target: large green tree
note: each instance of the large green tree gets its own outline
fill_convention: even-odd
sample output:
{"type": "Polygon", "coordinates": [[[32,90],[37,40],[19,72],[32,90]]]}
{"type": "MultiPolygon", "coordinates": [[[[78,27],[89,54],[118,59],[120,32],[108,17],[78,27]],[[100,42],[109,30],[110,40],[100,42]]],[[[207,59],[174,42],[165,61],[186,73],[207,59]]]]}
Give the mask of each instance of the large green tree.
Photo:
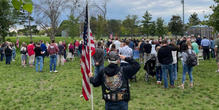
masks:
{"type": "Polygon", "coordinates": [[[170,32],[171,30],[171,33],[177,37],[177,35],[179,35],[183,36],[183,31],[184,33],[183,28],[183,24],[180,16],[178,15],[173,15],[169,23],[168,22],[169,30],[170,32]]]}
{"type": "Polygon", "coordinates": [[[219,32],[219,0],[214,0],[215,3],[216,4],[209,7],[212,9],[213,13],[206,17],[210,19],[206,21],[204,21],[204,24],[210,25],[210,26],[214,27],[214,31],[217,32],[219,32]]]}
{"type": "Polygon", "coordinates": [[[112,31],[113,33],[118,34],[120,33],[120,29],[122,24],[121,25],[121,20],[109,19],[111,20],[107,20],[106,32],[109,33],[112,31]]]}
{"type": "Polygon", "coordinates": [[[91,16],[90,21],[90,26],[92,33],[92,34],[96,35],[97,33],[96,34],[97,22],[97,18],[93,16],[91,16]]]}
{"type": "Polygon", "coordinates": [[[136,15],[130,15],[126,16],[126,18],[127,19],[123,20],[122,24],[125,28],[128,33],[130,33],[131,36],[136,35],[138,32],[137,33],[138,29],[138,25],[140,21],[138,20],[138,16],[136,15]]]}
{"type": "Polygon", "coordinates": [[[156,32],[158,36],[159,37],[163,37],[163,36],[165,33],[164,20],[163,21],[162,17],[158,17],[157,20],[156,24],[157,28],[156,27],[156,32]]]}
{"type": "Polygon", "coordinates": [[[151,36],[155,36],[156,34],[156,22],[154,21],[153,20],[150,26],[150,34],[151,36]]]}
{"type": "Polygon", "coordinates": [[[105,19],[100,15],[98,15],[97,23],[96,32],[96,36],[95,37],[98,41],[104,33],[104,28],[105,30],[104,26],[105,28],[105,19]]]}
{"type": "Polygon", "coordinates": [[[2,41],[2,37],[4,42],[5,40],[5,38],[9,32],[9,28],[13,26],[15,24],[20,22],[22,22],[18,20],[21,18],[17,15],[19,15],[18,11],[19,13],[19,10],[15,10],[11,5],[8,0],[0,0],[0,36],[2,36],[1,39],[1,43],[2,41]]]}
{"type": "Polygon", "coordinates": [[[200,20],[198,17],[198,14],[194,12],[195,13],[191,14],[188,20],[189,20],[188,26],[191,27],[189,26],[194,26],[200,24],[201,21],[200,20]]]}
{"type": "Polygon", "coordinates": [[[152,22],[151,23],[152,15],[147,11],[146,11],[143,17],[143,20],[141,22],[143,25],[143,29],[142,33],[147,35],[147,38],[149,36],[150,32],[150,26],[152,22]]]}
{"type": "Polygon", "coordinates": [[[78,22],[79,22],[79,18],[77,16],[77,18],[73,16],[75,15],[70,15],[68,18],[69,22],[69,27],[68,31],[67,31],[69,36],[70,36],[73,40],[75,36],[79,36],[80,34],[80,26],[78,22]]]}
{"type": "MultiPolygon", "coordinates": [[[[80,35],[80,27],[79,20],[78,16],[77,19],[74,15],[70,15],[69,17],[68,15],[68,20],[63,20],[60,25],[59,28],[60,32],[64,30],[66,30],[67,33],[69,37],[72,37],[70,38],[75,39],[73,38],[80,35]]],[[[67,35],[66,38],[67,40],[67,35]]]]}

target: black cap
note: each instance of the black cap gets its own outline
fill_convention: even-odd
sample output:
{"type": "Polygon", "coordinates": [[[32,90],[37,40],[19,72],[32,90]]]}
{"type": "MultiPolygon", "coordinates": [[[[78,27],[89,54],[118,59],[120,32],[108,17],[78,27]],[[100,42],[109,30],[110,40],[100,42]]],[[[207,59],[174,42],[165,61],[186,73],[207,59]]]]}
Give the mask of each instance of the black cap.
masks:
{"type": "Polygon", "coordinates": [[[115,61],[119,59],[119,57],[118,52],[112,51],[110,52],[109,53],[109,60],[111,61],[115,61]]]}

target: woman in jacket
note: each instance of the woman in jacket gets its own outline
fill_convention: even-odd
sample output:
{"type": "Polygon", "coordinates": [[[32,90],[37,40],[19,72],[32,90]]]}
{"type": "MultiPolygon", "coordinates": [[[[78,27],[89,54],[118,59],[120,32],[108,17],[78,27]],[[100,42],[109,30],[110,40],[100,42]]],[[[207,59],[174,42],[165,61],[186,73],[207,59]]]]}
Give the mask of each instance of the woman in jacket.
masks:
{"type": "Polygon", "coordinates": [[[189,54],[194,53],[195,55],[195,53],[192,49],[188,49],[188,45],[184,43],[183,45],[182,43],[182,49],[181,47],[182,52],[182,56],[183,60],[182,60],[184,63],[183,68],[182,81],[182,85],[180,86],[179,87],[183,89],[184,89],[184,87],[186,76],[187,71],[190,79],[190,87],[193,87],[193,76],[192,75],[193,67],[189,67],[186,62],[188,58],[188,52],[189,54]]]}
{"type": "Polygon", "coordinates": [[[20,53],[21,51],[21,58],[22,62],[21,63],[21,67],[27,67],[25,66],[27,58],[27,53],[26,55],[27,52],[26,43],[23,43],[21,49],[20,53]]]}
{"type": "Polygon", "coordinates": [[[68,47],[68,53],[67,58],[70,58],[70,61],[73,61],[74,55],[74,47],[71,41],[70,44],[68,47]]]}
{"type": "MultiPolygon", "coordinates": [[[[173,51],[172,50],[173,64],[173,73],[174,81],[178,80],[177,79],[177,50],[173,51]]],[[[176,42],[174,39],[171,43],[171,47],[172,46],[177,48],[176,43],[176,42]]]]}
{"type": "Polygon", "coordinates": [[[9,64],[10,65],[11,58],[12,54],[12,49],[8,47],[10,47],[9,44],[5,50],[6,61],[6,65],[9,64]]]}

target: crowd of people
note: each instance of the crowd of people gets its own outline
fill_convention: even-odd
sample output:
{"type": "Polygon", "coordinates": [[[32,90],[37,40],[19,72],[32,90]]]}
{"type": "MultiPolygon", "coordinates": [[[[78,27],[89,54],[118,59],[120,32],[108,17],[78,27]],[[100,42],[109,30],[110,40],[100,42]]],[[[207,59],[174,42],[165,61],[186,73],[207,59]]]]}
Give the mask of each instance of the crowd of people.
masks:
{"type": "MultiPolygon", "coordinates": [[[[181,64],[183,67],[182,81],[182,85],[178,87],[184,89],[184,86],[186,73],[189,73],[188,74],[190,78],[190,87],[193,87],[193,75],[192,77],[193,66],[188,66],[187,61],[190,55],[190,54],[194,54],[198,59],[199,51],[202,50],[203,52],[203,59],[205,60],[209,60],[210,58],[210,53],[212,58],[215,58],[216,53],[215,50],[215,41],[213,37],[209,40],[205,37],[204,36],[202,40],[200,36],[197,36],[197,38],[192,35],[193,36],[183,37],[178,37],[177,39],[173,38],[169,39],[168,37],[164,38],[154,39],[141,38],[141,40],[133,38],[134,39],[128,38],[130,39],[117,39],[119,38],[106,40],[101,39],[101,40],[95,42],[97,48],[96,49],[96,53],[93,57],[93,63],[95,67],[95,76],[96,78],[103,67],[104,69],[104,61],[101,59],[109,56],[106,56],[111,52],[113,51],[118,52],[119,55],[123,55],[123,56],[131,58],[133,57],[134,51],[138,50],[139,52],[140,62],[141,64],[145,64],[151,57],[155,57],[156,59],[156,70],[157,84],[161,86],[162,78],[164,81],[164,88],[168,88],[168,82],[167,77],[170,77],[170,88],[175,87],[173,82],[177,80],[178,68],[178,61],[181,60],[181,64]]],[[[120,59],[117,63],[122,67],[127,66],[130,64],[129,63],[125,61],[120,59]]],[[[197,65],[199,65],[199,60],[197,59],[197,65]]],[[[219,72],[219,69],[218,71],[215,72],[219,72]]]]}
{"type": "MultiPolygon", "coordinates": [[[[168,76],[170,80],[170,89],[175,87],[174,83],[177,79],[178,67],[178,62],[181,58],[183,68],[182,79],[182,83],[179,87],[184,89],[185,79],[186,73],[188,73],[190,80],[190,87],[193,87],[193,77],[192,75],[193,67],[198,64],[197,59],[199,49],[203,48],[204,57],[208,56],[206,48],[210,46],[211,43],[207,43],[208,40],[204,37],[204,40],[200,40],[199,36],[197,40],[193,37],[180,37],[177,39],[174,38],[170,39],[166,38],[152,39],[154,38],[149,39],[143,38],[141,40],[129,39],[117,39],[102,40],[95,42],[96,46],[96,52],[93,57],[93,64],[95,65],[95,69],[94,78],[92,72],[89,74],[90,82],[95,87],[102,86],[102,97],[105,101],[105,110],[116,109],[121,109],[128,110],[128,102],[130,99],[129,79],[130,79],[138,72],[141,67],[139,63],[132,58],[134,55],[134,51],[139,51],[140,63],[142,64],[144,59],[144,65],[148,61],[153,57],[156,58],[156,70],[157,84],[161,85],[163,79],[164,84],[164,89],[168,89],[168,76]],[[104,57],[107,57],[109,64],[108,66],[104,67],[104,57]],[[199,44],[199,40],[201,41],[199,44]]],[[[219,44],[219,38],[218,41],[219,44]]]]}
{"type": "MultiPolygon", "coordinates": [[[[104,69],[104,59],[107,59],[109,52],[114,51],[119,53],[117,54],[123,55],[126,57],[133,57],[134,50],[139,50],[139,56],[141,64],[145,64],[151,57],[156,57],[156,68],[157,84],[161,84],[162,79],[164,79],[164,86],[167,82],[166,78],[167,74],[165,69],[169,70],[170,75],[171,79],[171,82],[177,80],[178,66],[178,60],[181,59],[183,68],[183,70],[188,72],[191,79],[191,87],[192,85],[192,68],[186,68],[186,56],[185,52],[191,50],[198,56],[200,48],[203,50],[203,60],[210,60],[210,53],[212,58],[215,58],[216,54],[215,47],[215,41],[213,37],[209,40],[204,36],[202,40],[200,36],[197,36],[197,40],[194,36],[189,37],[178,37],[178,39],[173,38],[169,39],[168,38],[162,39],[163,38],[156,39],[150,38],[152,39],[143,38],[139,39],[131,38],[118,39],[120,38],[104,40],[95,41],[96,52],[92,58],[92,63],[95,68],[95,78],[103,67],[104,69]],[[184,47],[186,43],[187,47],[188,45],[188,49],[184,47]]],[[[20,47],[21,59],[21,67],[26,67],[27,62],[30,67],[34,67],[34,63],[36,67],[36,72],[38,72],[38,66],[40,65],[39,73],[43,70],[44,58],[46,57],[50,57],[50,72],[57,72],[56,67],[61,63],[62,66],[64,66],[64,62],[69,59],[73,62],[74,54],[76,53],[81,54],[83,41],[76,40],[74,43],[70,42],[66,47],[65,41],[59,41],[58,45],[53,39],[50,45],[47,41],[44,45],[44,41],[40,41],[35,43],[32,40],[28,46],[24,41],[20,47]]],[[[7,41],[1,45],[0,51],[1,53],[1,57],[0,61],[3,61],[3,59],[6,59],[6,64],[10,64],[15,59],[16,55],[16,45],[13,43],[7,41]]],[[[119,63],[121,67],[129,65],[129,63],[123,60],[120,60],[119,63]]],[[[174,86],[174,83],[171,83],[171,86],[174,86]]],[[[219,72],[219,68],[218,70],[215,72],[219,72]]],[[[164,87],[167,88],[167,86],[164,87]]]]}
{"type": "MultiPolygon", "coordinates": [[[[36,72],[42,72],[43,70],[44,58],[46,57],[50,57],[50,72],[59,72],[56,70],[56,66],[60,66],[59,65],[61,61],[61,66],[64,66],[64,62],[69,61],[73,61],[75,51],[76,53],[80,44],[81,45],[78,40],[74,42],[74,45],[71,41],[68,45],[68,47],[66,46],[65,41],[59,41],[59,44],[56,43],[55,40],[52,40],[50,45],[47,41],[45,45],[44,42],[44,41],[39,40],[39,42],[33,42],[32,40],[28,46],[24,41],[20,47],[21,61],[21,67],[26,67],[26,65],[29,65],[29,67],[35,67],[36,72]],[[67,52],[65,51],[68,50],[67,52]],[[39,66],[39,71],[38,69],[39,66]],[[28,63],[27,61],[28,59],[28,63]]],[[[6,60],[6,65],[10,65],[11,63],[11,61],[15,61],[16,53],[16,49],[17,49],[15,44],[7,41],[5,43],[1,44],[0,49],[1,57],[0,61],[6,60]]]]}
{"type": "MultiPolygon", "coordinates": [[[[152,58],[156,58],[156,72],[157,84],[161,85],[163,80],[164,89],[170,88],[174,88],[175,86],[174,82],[177,80],[178,68],[178,61],[181,60],[181,64],[183,68],[182,77],[182,83],[179,87],[184,90],[185,79],[187,72],[190,79],[190,87],[193,87],[193,77],[192,72],[194,66],[199,65],[198,55],[201,49],[203,52],[203,60],[209,60],[211,55],[212,58],[216,58],[218,69],[216,72],[219,72],[219,36],[215,40],[212,36],[210,40],[205,37],[204,36],[202,40],[200,36],[194,37],[193,35],[186,37],[178,37],[178,39],[173,38],[169,39],[168,37],[164,38],[154,39],[141,38],[141,39],[130,38],[118,39],[120,38],[112,39],[114,38],[102,40],[94,41],[95,47],[95,53],[92,57],[92,63],[95,68],[94,79],[93,77],[93,73],[88,74],[90,78],[90,82],[94,87],[102,86],[103,98],[106,102],[105,108],[108,109],[122,108],[127,109],[128,105],[128,101],[130,100],[129,80],[138,72],[141,67],[139,63],[145,64],[152,58]],[[138,51],[140,62],[138,63],[137,61],[133,59],[134,51],[138,51]],[[108,66],[104,67],[105,59],[109,62],[108,66]],[[170,85],[168,87],[168,76],[170,81],[170,85]]],[[[55,69],[61,62],[61,66],[64,66],[64,62],[68,60],[73,61],[74,55],[76,53],[81,56],[83,41],[76,40],[74,43],[70,42],[67,47],[64,41],[59,41],[58,44],[53,39],[50,45],[48,42],[40,41],[35,43],[32,40],[28,46],[24,41],[20,47],[21,59],[21,67],[26,67],[27,64],[31,67],[35,67],[36,72],[43,72],[44,57],[50,57],[50,72],[59,72],[55,69]],[[29,58],[28,63],[27,61],[28,57],[29,58]]],[[[15,61],[16,53],[16,45],[7,41],[2,44],[0,49],[1,57],[0,61],[6,60],[6,65],[11,64],[11,61],[15,61]]]]}

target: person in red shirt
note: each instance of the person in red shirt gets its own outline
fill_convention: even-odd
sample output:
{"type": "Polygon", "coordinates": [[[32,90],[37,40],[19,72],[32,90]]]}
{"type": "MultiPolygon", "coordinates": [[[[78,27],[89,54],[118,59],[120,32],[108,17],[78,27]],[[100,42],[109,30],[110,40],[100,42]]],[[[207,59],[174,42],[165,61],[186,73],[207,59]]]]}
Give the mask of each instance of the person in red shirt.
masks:
{"type": "Polygon", "coordinates": [[[75,43],[75,50],[77,51],[80,43],[79,43],[78,39],[75,43]]]}
{"type": "Polygon", "coordinates": [[[52,40],[52,44],[48,47],[48,52],[50,56],[50,73],[53,71],[55,72],[56,74],[58,71],[56,69],[57,55],[59,51],[59,49],[57,45],[55,44],[55,40],[52,40]],[[53,64],[54,66],[53,70],[52,69],[52,68],[53,64]]]}
{"type": "Polygon", "coordinates": [[[35,58],[35,51],[34,53],[35,46],[33,45],[34,43],[32,40],[29,45],[28,44],[27,49],[29,57],[29,67],[35,67],[33,65],[35,58]]]}

